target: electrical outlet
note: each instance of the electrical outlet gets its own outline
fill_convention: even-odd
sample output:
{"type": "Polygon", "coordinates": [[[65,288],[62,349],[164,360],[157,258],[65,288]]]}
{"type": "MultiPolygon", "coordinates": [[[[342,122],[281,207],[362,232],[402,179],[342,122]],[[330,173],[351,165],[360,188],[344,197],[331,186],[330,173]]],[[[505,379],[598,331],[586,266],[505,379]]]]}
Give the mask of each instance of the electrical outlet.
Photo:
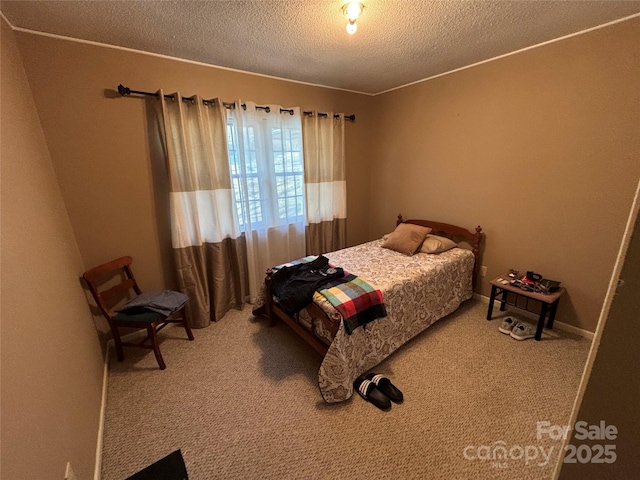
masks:
{"type": "Polygon", "coordinates": [[[69,461],[66,466],[66,470],[64,479],[67,480],[79,480],[77,476],[74,473],[71,467],[71,465],[69,461]]]}
{"type": "Polygon", "coordinates": [[[487,267],[485,266],[481,266],[479,274],[481,277],[485,277],[487,273],[487,267]]]}

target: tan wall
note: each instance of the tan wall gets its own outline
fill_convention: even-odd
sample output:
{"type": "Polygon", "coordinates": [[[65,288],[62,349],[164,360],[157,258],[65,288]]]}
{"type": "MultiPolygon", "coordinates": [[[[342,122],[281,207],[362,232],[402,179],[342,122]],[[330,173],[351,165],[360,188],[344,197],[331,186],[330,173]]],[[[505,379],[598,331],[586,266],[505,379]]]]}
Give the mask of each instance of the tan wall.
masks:
{"type": "MultiPolygon", "coordinates": [[[[99,345],[77,278],[85,268],[122,254],[133,254],[139,279],[147,290],[173,285],[166,213],[161,156],[148,131],[146,101],[120,98],[113,90],[119,82],[135,89],[176,91],[231,100],[236,98],[357,114],[358,122],[347,125],[349,244],[356,244],[390,231],[397,213],[484,228],[487,238],[484,260],[490,278],[508,268],[533,269],[564,282],[570,292],[560,307],[559,319],[594,331],[640,169],[638,42],[640,23],[637,19],[375,97],[297,84],[108,48],[16,32],[21,58],[13,34],[2,24],[2,476],[9,478],[61,478],[68,459],[81,479],[92,477],[103,368],[99,345]]],[[[481,291],[488,294],[486,278],[481,291]]]]}
{"type": "Polygon", "coordinates": [[[356,113],[358,121],[347,126],[349,244],[359,243],[390,231],[397,213],[484,228],[487,240],[483,263],[489,268],[479,291],[488,295],[488,279],[510,268],[531,269],[563,282],[569,293],[561,302],[558,320],[594,331],[635,181],[640,174],[638,123],[638,20],[625,22],[378,96],[372,97],[282,81],[120,50],[25,33],[16,33],[25,66],[84,264],[93,265],[119,255],[132,254],[143,289],[175,286],[169,242],[161,156],[148,131],[145,100],[120,98],[113,90],[120,83],[139,90],[153,90],[235,99],[356,113]]]}
{"type": "Polygon", "coordinates": [[[640,171],[640,21],[636,19],[587,33],[398,90],[376,97],[376,116],[371,175],[371,235],[379,236],[389,231],[389,218],[401,212],[408,217],[428,218],[473,228],[480,223],[487,237],[483,263],[488,267],[488,276],[482,281],[481,293],[489,295],[488,280],[512,268],[538,271],[548,278],[562,281],[569,294],[561,300],[557,319],[594,332],[640,171]]]}
{"type": "Polygon", "coordinates": [[[78,478],[89,479],[93,474],[101,401],[103,366],[100,344],[79,279],[84,269],[55,175],[13,33],[3,20],[1,24],[1,107],[1,196],[2,214],[1,357],[2,373],[1,402],[2,428],[1,435],[2,479],[57,479],[64,478],[66,462],[70,461],[78,478]]]}
{"type": "Polygon", "coordinates": [[[152,91],[162,88],[167,93],[178,91],[185,95],[199,94],[205,98],[219,97],[228,102],[238,98],[257,102],[357,114],[357,123],[347,122],[348,242],[353,245],[368,240],[368,197],[367,141],[372,119],[368,110],[370,97],[331,89],[309,86],[148,55],[25,33],[16,33],[29,80],[82,257],[86,265],[92,266],[124,254],[133,255],[135,273],[144,290],[175,286],[169,233],[168,210],[162,157],[148,132],[145,100],[121,97],[113,91],[121,83],[135,90],[152,91]]]}

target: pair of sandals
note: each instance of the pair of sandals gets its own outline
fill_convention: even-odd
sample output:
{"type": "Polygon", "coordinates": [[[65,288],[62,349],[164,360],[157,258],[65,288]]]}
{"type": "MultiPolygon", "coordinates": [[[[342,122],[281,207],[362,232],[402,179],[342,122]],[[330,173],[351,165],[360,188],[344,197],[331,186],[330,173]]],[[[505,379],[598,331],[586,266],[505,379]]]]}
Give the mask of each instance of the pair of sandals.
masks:
{"type": "Polygon", "coordinates": [[[391,402],[400,403],[403,401],[403,394],[398,388],[394,386],[390,379],[380,374],[372,373],[359,377],[354,381],[354,388],[362,398],[384,411],[388,411],[391,407],[391,402]]]}

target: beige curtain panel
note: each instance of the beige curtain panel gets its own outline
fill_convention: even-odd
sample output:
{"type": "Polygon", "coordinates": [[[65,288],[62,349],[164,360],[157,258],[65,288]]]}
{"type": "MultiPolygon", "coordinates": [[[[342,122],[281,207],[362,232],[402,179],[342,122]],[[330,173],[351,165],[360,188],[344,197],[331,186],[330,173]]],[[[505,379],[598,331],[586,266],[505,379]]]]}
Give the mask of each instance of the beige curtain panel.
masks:
{"type": "Polygon", "coordinates": [[[304,115],[302,122],[303,141],[305,164],[306,222],[306,252],[309,256],[330,252],[346,247],[346,184],[345,151],[345,122],[344,115],[340,113],[336,119],[331,111],[325,116],[320,116],[314,110],[311,115],[304,115]]]}
{"type": "Polygon", "coordinates": [[[163,92],[159,91],[159,120],[164,142],[170,188],[170,207],[172,242],[180,290],[190,297],[189,309],[192,327],[202,328],[219,319],[231,308],[241,308],[248,294],[246,243],[234,213],[234,203],[227,149],[226,110],[217,99],[214,105],[204,105],[201,98],[195,96],[192,102],[182,101],[179,93],[174,94],[173,99],[165,99],[163,92]]]}
{"type": "Polygon", "coordinates": [[[168,99],[159,90],[157,103],[160,129],[164,142],[170,190],[170,208],[172,243],[180,289],[190,297],[189,310],[192,327],[202,328],[219,319],[231,308],[240,308],[258,297],[266,268],[311,254],[321,254],[346,247],[346,189],[344,131],[344,114],[334,118],[334,114],[302,116],[299,107],[284,109],[277,105],[259,107],[252,102],[235,102],[235,109],[227,110],[220,100],[205,105],[197,95],[185,102],[178,92],[168,99]]]}

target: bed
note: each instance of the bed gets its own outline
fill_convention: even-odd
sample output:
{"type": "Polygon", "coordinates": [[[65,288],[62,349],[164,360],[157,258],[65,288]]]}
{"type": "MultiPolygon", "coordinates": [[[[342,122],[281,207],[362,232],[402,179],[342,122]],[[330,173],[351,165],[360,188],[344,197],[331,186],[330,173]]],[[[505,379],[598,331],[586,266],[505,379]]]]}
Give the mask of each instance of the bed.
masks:
{"type": "Polygon", "coordinates": [[[279,320],[285,323],[315,350],[324,357],[318,373],[318,385],[324,400],[329,403],[341,402],[351,397],[355,378],[376,366],[401,346],[440,319],[456,310],[462,302],[472,297],[480,264],[479,257],[483,234],[480,225],[472,232],[462,227],[426,220],[405,220],[399,214],[396,225],[404,223],[430,227],[432,235],[444,236],[457,242],[459,247],[437,254],[418,253],[410,256],[382,247],[382,239],[324,254],[332,265],[339,266],[364,279],[379,289],[383,294],[387,315],[347,334],[340,314],[322,295],[315,293],[312,302],[296,315],[289,315],[277,302],[270,289],[270,280],[273,270],[268,269],[263,288],[253,313],[268,317],[272,325],[279,320]]]}

